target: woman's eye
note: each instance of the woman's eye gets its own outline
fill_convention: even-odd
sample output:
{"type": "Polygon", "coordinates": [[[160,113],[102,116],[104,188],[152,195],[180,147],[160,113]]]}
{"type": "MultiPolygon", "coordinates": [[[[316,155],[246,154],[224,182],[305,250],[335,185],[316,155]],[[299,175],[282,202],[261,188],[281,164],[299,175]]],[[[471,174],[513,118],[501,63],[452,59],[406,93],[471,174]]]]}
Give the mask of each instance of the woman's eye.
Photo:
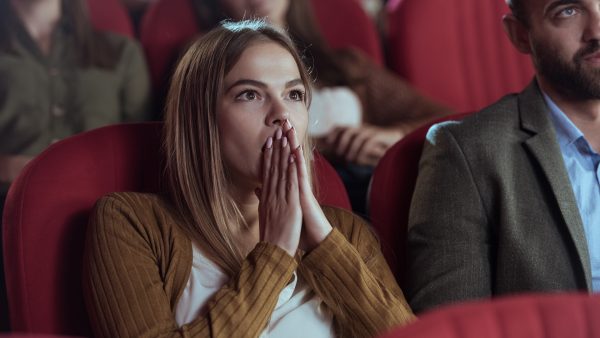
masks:
{"type": "Polygon", "coordinates": [[[294,101],[304,101],[304,98],[305,94],[303,91],[299,90],[292,90],[289,95],[290,99],[294,101]]]}
{"type": "Polygon", "coordinates": [[[245,90],[236,97],[236,99],[247,101],[252,101],[257,99],[258,98],[258,94],[253,90],[245,90]]]}

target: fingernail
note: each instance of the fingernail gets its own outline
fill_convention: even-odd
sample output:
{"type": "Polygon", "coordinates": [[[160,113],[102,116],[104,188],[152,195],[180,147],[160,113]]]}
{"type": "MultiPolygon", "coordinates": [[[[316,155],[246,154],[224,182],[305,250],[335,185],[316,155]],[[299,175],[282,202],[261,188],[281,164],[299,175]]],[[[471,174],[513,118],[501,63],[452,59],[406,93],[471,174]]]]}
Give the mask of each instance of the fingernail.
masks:
{"type": "Polygon", "coordinates": [[[277,140],[281,139],[282,135],[282,131],[281,129],[277,129],[275,137],[277,140]]]}
{"type": "Polygon", "coordinates": [[[287,137],[283,137],[282,142],[282,147],[286,147],[288,143],[287,137]]]}
{"type": "Polygon", "coordinates": [[[266,144],[266,148],[269,149],[272,147],[273,141],[272,137],[268,137],[266,144]]]}
{"type": "Polygon", "coordinates": [[[290,119],[286,119],[285,126],[287,129],[291,129],[294,127],[290,124],[292,123],[288,120],[290,119]]]}
{"type": "Polygon", "coordinates": [[[291,155],[289,159],[290,164],[291,163],[294,163],[295,159],[294,160],[294,155],[291,155]]]}

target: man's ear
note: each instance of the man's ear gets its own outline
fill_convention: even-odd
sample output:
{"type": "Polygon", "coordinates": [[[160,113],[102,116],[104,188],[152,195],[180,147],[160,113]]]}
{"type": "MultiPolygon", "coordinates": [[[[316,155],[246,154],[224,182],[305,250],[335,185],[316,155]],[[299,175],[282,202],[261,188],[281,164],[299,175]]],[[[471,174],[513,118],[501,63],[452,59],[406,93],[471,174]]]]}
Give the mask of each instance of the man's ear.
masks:
{"type": "Polygon", "coordinates": [[[502,19],[503,27],[505,32],[515,48],[520,52],[524,54],[531,54],[531,49],[529,37],[529,28],[512,14],[505,14],[502,19]]]}

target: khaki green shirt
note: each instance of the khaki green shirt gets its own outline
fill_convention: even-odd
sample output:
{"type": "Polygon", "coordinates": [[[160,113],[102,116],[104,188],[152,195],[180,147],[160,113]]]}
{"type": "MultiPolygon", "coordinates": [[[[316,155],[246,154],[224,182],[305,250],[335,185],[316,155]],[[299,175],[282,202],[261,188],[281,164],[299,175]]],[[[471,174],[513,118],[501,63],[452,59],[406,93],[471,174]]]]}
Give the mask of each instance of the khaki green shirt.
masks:
{"type": "Polygon", "coordinates": [[[22,26],[16,26],[15,30],[16,40],[16,54],[0,52],[0,154],[11,155],[36,155],[53,142],[83,131],[118,122],[146,120],[151,116],[149,109],[150,86],[147,68],[141,49],[135,42],[125,37],[107,33],[109,41],[120,51],[120,57],[114,69],[104,69],[92,67],[85,68],[79,67],[75,61],[75,47],[72,36],[67,29],[61,26],[57,28],[53,36],[51,52],[44,56],[33,40],[22,26]]]}

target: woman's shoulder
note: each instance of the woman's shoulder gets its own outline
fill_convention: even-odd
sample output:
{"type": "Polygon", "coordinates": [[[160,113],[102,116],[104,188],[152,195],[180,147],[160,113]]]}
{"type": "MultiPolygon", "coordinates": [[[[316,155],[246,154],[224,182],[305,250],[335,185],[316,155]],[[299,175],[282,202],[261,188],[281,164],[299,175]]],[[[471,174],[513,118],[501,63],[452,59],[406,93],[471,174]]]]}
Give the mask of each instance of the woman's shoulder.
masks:
{"type": "Polygon", "coordinates": [[[156,194],[132,192],[116,192],[105,195],[97,201],[90,219],[90,223],[96,224],[96,226],[109,227],[115,226],[121,228],[125,231],[125,224],[148,233],[162,232],[168,228],[173,229],[178,222],[178,218],[170,204],[166,198],[160,195],[156,194]]]}
{"type": "Polygon", "coordinates": [[[97,204],[107,205],[108,208],[120,206],[119,207],[127,206],[131,208],[138,208],[142,209],[155,208],[164,208],[168,203],[164,197],[157,194],[133,192],[112,192],[102,197],[98,200],[97,204]]]}

